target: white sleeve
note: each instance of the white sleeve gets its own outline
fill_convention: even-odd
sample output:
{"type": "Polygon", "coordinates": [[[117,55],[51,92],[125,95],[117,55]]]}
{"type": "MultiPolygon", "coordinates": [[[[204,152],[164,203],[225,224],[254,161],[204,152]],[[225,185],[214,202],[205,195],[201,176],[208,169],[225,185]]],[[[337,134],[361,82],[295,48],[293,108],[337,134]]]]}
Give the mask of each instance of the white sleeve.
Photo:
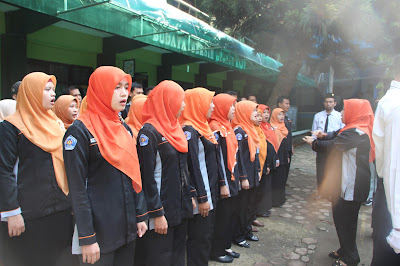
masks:
{"type": "Polygon", "coordinates": [[[388,207],[391,214],[392,220],[393,228],[400,229],[400,148],[400,138],[397,136],[400,131],[400,107],[399,107],[392,111],[393,117],[391,131],[391,157],[386,159],[390,160],[390,168],[386,170],[389,174],[386,176],[384,176],[385,191],[387,199],[388,207]]]}
{"type": "Polygon", "coordinates": [[[14,216],[22,213],[21,210],[21,208],[17,208],[17,209],[9,211],[1,212],[1,220],[2,222],[6,222],[8,221],[8,217],[14,216]]]}
{"type": "Polygon", "coordinates": [[[317,130],[318,126],[318,122],[317,119],[318,113],[314,115],[314,117],[312,127],[312,131],[313,131],[317,130]]]}
{"type": "Polygon", "coordinates": [[[373,135],[372,133],[374,143],[375,143],[376,166],[376,170],[379,177],[383,177],[384,167],[384,150],[385,124],[383,112],[382,108],[378,105],[375,115],[373,130],[373,135]]]}

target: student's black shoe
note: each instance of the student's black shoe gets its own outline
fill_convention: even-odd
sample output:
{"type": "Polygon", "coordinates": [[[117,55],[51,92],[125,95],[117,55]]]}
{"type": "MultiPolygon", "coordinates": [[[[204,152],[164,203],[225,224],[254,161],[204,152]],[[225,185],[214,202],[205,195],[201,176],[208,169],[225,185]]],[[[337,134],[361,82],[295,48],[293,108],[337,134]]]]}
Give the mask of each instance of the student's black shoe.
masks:
{"type": "Polygon", "coordinates": [[[211,258],[211,260],[216,261],[222,263],[232,263],[234,259],[234,258],[228,255],[223,255],[225,256],[220,256],[215,258],[211,258]]]}
{"type": "Polygon", "coordinates": [[[245,237],[245,239],[252,241],[259,241],[259,238],[255,236],[252,234],[247,234],[245,237]]]}
{"type": "Polygon", "coordinates": [[[338,258],[339,260],[340,256],[337,252],[338,251],[333,251],[329,253],[328,256],[332,258],[337,260],[338,258]]]}
{"type": "Polygon", "coordinates": [[[250,248],[250,244],[245,240],[244,240],[240,242],[236,242],[236,240],[234,243],[239,246],[241,247],[250,248]]]}
{"type": "Polygon", "coordinates": [[[226,254],[234,258],[239,258],[240,257],[240,253],[232,251],[225,251],[226,254]]]}

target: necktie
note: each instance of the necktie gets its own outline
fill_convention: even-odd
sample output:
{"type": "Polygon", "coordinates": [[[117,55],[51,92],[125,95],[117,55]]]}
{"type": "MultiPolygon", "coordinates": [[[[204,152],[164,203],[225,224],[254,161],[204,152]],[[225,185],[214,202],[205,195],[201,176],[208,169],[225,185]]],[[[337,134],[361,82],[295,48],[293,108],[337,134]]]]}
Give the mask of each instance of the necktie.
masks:
{"type": "Polygon", "coordinates": [[[325,125],[324,132],[327,132],[328,130],[328,125],[329,119],[328,119],[330,114],[327,114],[326,121],[325,120],[325,125]]]}

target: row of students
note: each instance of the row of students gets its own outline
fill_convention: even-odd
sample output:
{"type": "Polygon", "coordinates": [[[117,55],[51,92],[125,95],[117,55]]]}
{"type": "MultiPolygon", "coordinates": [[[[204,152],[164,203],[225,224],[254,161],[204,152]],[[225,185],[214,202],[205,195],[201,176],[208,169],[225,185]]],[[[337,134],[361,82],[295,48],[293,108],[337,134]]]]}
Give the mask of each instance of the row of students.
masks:
{"type": "MultiPolygon", "coordinates": [[[[68,255],[72,251],[80,256],[80,264],[115,265],[143,265],[184,265],[186,252],[189,265],[206,265],[210,257],[225,262],[240,256],[229,248],[232,240],[243,247],[246,239],[258,240],[251,232],[251,223],[258,210],[256,202],[258,195],[265,193],[257,189],[263,176],[272,168],[265,140],[272,133],[262,126],[256,103],[244,101],[237,104],[234,119],[235,99],[227,94],[216,95],[202,87],[185,91],[174,81],[163,81],[145,98],[136,98],[127,121],[130,127],[119,119],[118,113],[124,109],[131,85],[131,77],[118,68],[105,66],[97,68],[90,77],[87,95],[83,101],[79,118],[70,126],[68,118],[75,118],[76,112],[58,113],[64,123],[51,110],[54,106],[56,78],[42,73],[31,73],[24,78],[18,95],[17,112],[0,125],[0,133],[4,140],[1,144],[1,212],[2,221],[1,234],[2,246],[10,247],[1,254],[6,265],[30,264],[55,265],[60,258],[68,265],[73,265],[73,257],[68,255]],[[177,120],[183,111],[181,123],[177,120]],[[137,234],[139,239],[134,253],[137,234]],[[64,133],[64,124],[69,128],[64,133]],[[13,172],[18,164],[18,173],[13,172]],[[75,222],[73,227],[71,211],[75,222]],[[45,256],[49,250],[52,256],[45,256]],[[152,252],[157,249],[157,256],[152,252]]],[[[60,99],[60,109],[76,109],[79,104],[75,99],[60,99]]]]}

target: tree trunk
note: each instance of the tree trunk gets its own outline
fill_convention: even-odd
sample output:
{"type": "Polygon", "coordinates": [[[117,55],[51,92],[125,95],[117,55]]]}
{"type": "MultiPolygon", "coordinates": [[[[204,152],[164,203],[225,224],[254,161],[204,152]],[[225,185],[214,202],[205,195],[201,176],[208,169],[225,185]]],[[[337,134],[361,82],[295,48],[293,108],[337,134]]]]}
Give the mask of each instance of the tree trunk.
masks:
{"type": "Polygon", "coordinates": [[[277,98],[280,96],[290,96],[290,92],[296,81],[298,73],[303,65],[304,54],[300,52],[296,52],[294,56],[290,58],[288,58],[281,68],[277,82],[274,87],[268,99],[267,104],[269,107],[274,108],[276,105],[277,98]]]}

